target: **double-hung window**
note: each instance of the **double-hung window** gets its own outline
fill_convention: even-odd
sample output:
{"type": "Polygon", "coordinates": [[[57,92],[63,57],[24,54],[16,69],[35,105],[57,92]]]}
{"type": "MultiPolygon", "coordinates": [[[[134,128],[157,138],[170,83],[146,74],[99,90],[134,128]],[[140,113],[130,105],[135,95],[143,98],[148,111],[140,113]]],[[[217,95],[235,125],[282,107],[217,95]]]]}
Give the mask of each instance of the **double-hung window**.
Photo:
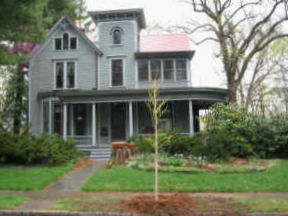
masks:
{"type": "Polygon", "coordinates": [[[163,72],[164,80],[172,80],[174,79],[174,75],[173,77],[174,73],[173,73],[174,71],[173,60],[164,60],[163,63],[163,72]]]}
{"type": "Polygon", "coordinates": [[[76,66],[75,61],[57,61],[55,67],[55,85],[56,89],[70,89],[75,88],[76,82],[75,84],[76,72],[76,66]]]}
{"type": "Polygon", "coordinates": [[[139,60],[138,63],[138,75],[139,81],[149,81],[149,61],[147,60],[139,60]]]}
{"type": "Polygon", "coordinates": [[[181,60],[176,60],[176,80],[178,81],[183,80],[187,80],[187,69],[186,60],[184,59],[179,59],[181,60]]]}
{"type": "Polygon", "coordinates": [[[111,59],[111,68],[112,86],[123,86],[123,76],[124,68],[123,59],[111,59]]]}
{"type": "Polygon", "coordinates": [[[151,65],[151,79],[154,80],[160,79],[161,75],[161,60],[152,60],[150,61],[151,65]]]}

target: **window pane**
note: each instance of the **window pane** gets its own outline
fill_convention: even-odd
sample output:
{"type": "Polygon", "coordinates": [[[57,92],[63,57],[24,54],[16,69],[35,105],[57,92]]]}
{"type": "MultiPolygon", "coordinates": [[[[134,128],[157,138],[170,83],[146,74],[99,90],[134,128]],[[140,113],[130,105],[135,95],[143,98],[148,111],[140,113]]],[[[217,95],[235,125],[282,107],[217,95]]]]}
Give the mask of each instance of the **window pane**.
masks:
{"type": "Polygon", "coordinates": [[[116,59],[118,60],[112,60],[112,86],[122,86],[123,84],[123,61],[120,59],[116,59]]]}
{"type": "Polygon", "coordinates": [[[121,33],[119,29],[117,29],[113,31],[113,43],[116,44],[121,44],[121,33]]]}
{"type": "Polygon", "coordinates": [[[159,60],[151,60],[151,77],[153,80],[158,79],[160,79],[161,75],[161,61],[159,60]]]}
{"type": "Polygon", "coordinates": [[[64,33],[63,36],[63,49],[66,50],[68,49],[69,43],[69,37],[68,33],[64,33]]]}
{"type": "Polygon", "coordinates": [[[75,37],[71,37],[70,40],[70,49],[77,49],[77,38],[75,37]]]}
{"type": "Polygon", "coordinates": [[[186,60],[176,60],[176,79],[179,80],[185,80],[187,79],[187,75],[186,60]]]}
{"type": "Polygon", "coordinates": [[[63,80],[64,70],[64,66],[63,62],[57,62],[56,65],[56,88],[63,88],[63,80]]]}
{"type": "Polygon", "coordinates": [[[148,81],[149,79],[148,72],[149,74],[148,64],[148,60],[139,60],[138,63],[138,73],[139,81],[148,81]]]}
{"type": "Polygon", "coordinates": [[[75,86],[75,62],[67,62],[67,88],[74,88],[75,86]]]}
{"type": "Polygon", "coordinates": [[[173,80],[173,61],[171,60],[166,60],[164,61],[163,62],[163,66],[164,80],[173,80]]]}
{"type": "Polygon", "coordinates": [[[56,38],[55,41],[55,50],[61,50],[62,48],[62,39],[60,38],[56,38]]]}

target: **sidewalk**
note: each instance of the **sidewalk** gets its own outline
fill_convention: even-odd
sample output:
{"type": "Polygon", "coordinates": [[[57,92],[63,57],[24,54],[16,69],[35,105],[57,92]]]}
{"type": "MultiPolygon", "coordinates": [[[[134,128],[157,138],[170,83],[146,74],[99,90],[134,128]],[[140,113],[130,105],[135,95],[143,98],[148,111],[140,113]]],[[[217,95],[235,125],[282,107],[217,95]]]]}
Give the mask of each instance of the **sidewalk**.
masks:
{"type": "MultiPolygon", "coordinates": [[[[46,210],[52,206],[59,200],[66,197],[72,197],[81,191],[81,187],[90,176],[95,172],[104,168],[107,162],[108,161],[97,161],[91,166],[81,169],[73,171],[64,176],[61,180],[56,182],[49,186],[43,191],[37,192],[28,192],[27,196],[30,197],[29,201],[16,208],[16,210],[46,210]]],[[[9,192],[9,194],[13,194],[13,192],[9,192]]],[[[23,194],[27,194],[24,191],[23,194]]]]}

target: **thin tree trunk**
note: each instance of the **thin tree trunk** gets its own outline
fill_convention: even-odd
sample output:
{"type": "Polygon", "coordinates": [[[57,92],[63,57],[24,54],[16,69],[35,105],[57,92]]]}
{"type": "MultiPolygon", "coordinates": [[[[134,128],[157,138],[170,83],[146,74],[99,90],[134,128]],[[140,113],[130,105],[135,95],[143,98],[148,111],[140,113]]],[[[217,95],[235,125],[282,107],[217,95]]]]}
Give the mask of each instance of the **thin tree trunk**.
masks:
{"type": "Polygon", "coordinates": [[[155,122],[155,155],[154,159],[155,173],[155,186],[154,190],[155,200],[157,202],[159,197],[158,196],[158,120],[156,117],[155,122]]]}

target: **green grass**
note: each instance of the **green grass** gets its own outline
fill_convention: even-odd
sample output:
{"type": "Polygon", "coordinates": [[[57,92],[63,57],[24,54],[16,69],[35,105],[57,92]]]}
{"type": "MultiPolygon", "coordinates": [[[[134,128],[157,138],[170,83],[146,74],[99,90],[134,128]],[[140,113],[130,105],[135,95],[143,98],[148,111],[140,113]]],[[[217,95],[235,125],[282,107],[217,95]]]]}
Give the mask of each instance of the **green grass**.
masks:
{"type": "Polygon", "coordinates": [[[288,212],[288,199],[279,198],[275,199],[269,198],[258,199],[253,198],[249,199],[234,199],[235,201],[240,203],[247,207],[247,211],[250,212],[267,212],[265,213],[274,212],[288,212]]]}
{"type": "Polygon", "coordinates": [[[28,198],[23,196],[15,195],[0,195],[0,209],[13,209],[15,207],[20,205],[28,200],[28,198]]]}
{"type": "MultiPolygon", "coordinates": [[[[160,191],[173,192],[204,192],[202,191],[211,192],[288,192],[288,181],[287,183],[288,175],[288,160],[278,166],[269,170],[263,172],[247,173],[220,174],[218,173],[192,174],[168,173],[159,173],[159,187],[160,191]]],[[[154,177],[154,173],[137,170],[126,167],[116,167],[104,170],[97,172],[82,186],[82,190],[87,191],[138,191],[142,192],[147,191],[153,191],[154,177]]]]}
{"type": "Polygon", "coordinates": [[[72,170],[72,166],[58,167],[31,167],[9,166],[0,166],[0,190],[41,190],[60,177],[65,173],[72,170]]]}
{"type": "Polygon", "coordinates": [[[66,198],[59,201],[50,208],[50,210],[57,210],[74,211],[95,212],[95,211],[108,212],[119,212],[121,211],[121,207],[119,204],[119,202],[124,199],[123,198],[115,197],[117,198],[111,197],[98,198],[94,197],[79,197],[75,198],[66,198]]]}

